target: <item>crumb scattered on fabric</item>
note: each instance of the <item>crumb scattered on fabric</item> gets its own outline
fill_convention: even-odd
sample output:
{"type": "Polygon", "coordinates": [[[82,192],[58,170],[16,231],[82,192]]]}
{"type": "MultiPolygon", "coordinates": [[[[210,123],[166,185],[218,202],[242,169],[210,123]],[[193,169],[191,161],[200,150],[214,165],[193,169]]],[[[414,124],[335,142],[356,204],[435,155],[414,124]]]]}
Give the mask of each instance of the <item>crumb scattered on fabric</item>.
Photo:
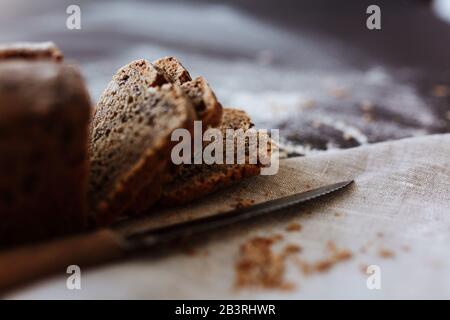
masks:
{"type": "Polygon", "coordinates": [[[450,95],[450,87],[446,85],[438,85],[434,86],[431,92],[432,95],[436,97],[448,97],[446,96],[450,95]]]}
{"type": "Polygon", "coordinates": [[[359,253],[366,253],[369,248],[373,245],[373,241],[371,240],[368,241],[368,242],[361,247],[359,251],[361,252],[359,253]]]}
{"type": "Polygon", "coordinates": [[[270,238],[274,243],[277,242],[278,242],[284,239],[283,235],[279,234],[275,234],[270,237],[270,238]]]}
{"type": "Polygon", "coordinates": [[[327,250],[329,250],[329,251],[334,253],[335,252],[337,251],[337,247],[335,243],[332,241],[327,241],[326,246],[327,250]]]}
{"type": "Polygon", "coordinates": [[[339,213],[334,213],[334,216],[337,217],[341,217],[341,214],[339,213]]]}
{"type": "Polygon", "coordinates": [[[294,244],[289,244],[285,246],[283,250],[283,253],[285,256],[293,254],[300,253],[302,251],[302,247],[298,245],[294,244]]]}
{"type": "Polygon", "coordinates": [[[367,264],[361,264],[360,266],[360,270],[363,274],[367,274],[367,270],[368,266],[367,264]]]}
{"type": "Polygon", "coordinates": [[[379,256],[383,258],[393,258],[395,255],[393,251],[385,248],[380,248],[378,252],[379,256]]]}
{"type": "Polygon", "coordinates": [[[239,258],[235,266],[235,288],[253,287],[277,289],[285,290],[293,288],[293,285],[286,282],[284,278],[285,268],[285,260],[286,256],[282,254],[276,254],[271,250],[274,243],[273,237],[255,237],[250,239],[241,245],[239,254],[239,258]]]}
{"type": "Polygon", "coordinates": [[[314,262],[308,262],[298,259],[297,262],[300,268],[304,274],[309,275],[309,274],[327,272],[338,263],[346,261],[352,258],[353,256],[352,252],[346,249],[338,249],[333,242],[328,242],[326,247],[330,254],[327,258],[320,259],[314,262]]]}
{"type": "Polygon", "coordinates": [[[243,208],[248,207],[254,204],[255,202],[255,200],[251,199],[236,198],[236,203],[232,206],[237,209],[239,208],[243,208]]]}
{"type": "Polygon", "coordinates": [[[302,225],[300,223],[294,222],[292,223],[291,223],[286,227],[286,231],[290,232],[294,232],[296,231],[300,232],[302,229],[302,225]]]}
{"type": "Polygon", "coordinates": [[[186,255],[193,257],[198,256],[207,256],[208,254],[209,253],[205,250],[200,250],[196,248],[189,247],[185,247],[183,251],[186,255]]]}
{"type": "Polygon", "coordinates": [[[294,283],[290,282],[286,282],[282,284],[279,288],[280,290],[285,291],[294,291],[292,290],[296,289],[296,285],[294,283]]]}
{"type": "Polygon", "coordinates": [[[405,252],[409,252],[410,250],[410,246],[408,245],[404,245],[400,248],[405,252]]]}
{"type": "Polygon", "coordinates": [[[379,238],[383,238],[384,236],[385,235],[381,232],[379,232],[375,235],[379,238]]]}

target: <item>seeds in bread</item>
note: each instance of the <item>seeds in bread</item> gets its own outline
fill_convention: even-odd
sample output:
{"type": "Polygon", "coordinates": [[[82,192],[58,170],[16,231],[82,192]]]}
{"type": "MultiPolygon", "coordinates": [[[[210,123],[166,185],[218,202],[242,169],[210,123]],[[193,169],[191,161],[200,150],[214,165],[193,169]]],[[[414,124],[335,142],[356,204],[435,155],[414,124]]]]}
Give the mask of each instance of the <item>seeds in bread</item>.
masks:
{"type": "Polygon", "coordinates": [[[187,128],[191,126],[195,118],[195,113],[191,102],[178,86],[170,84],[159,86],[163,80],[160,73],[146,60],[138,60],[120,69],[106,89],[99,101],[92,125],[91,142],[90,146],[91,166],[89,190],[89,200],[95,221],[100,224],[108,223],[131,207],[143,188],[153,185],[156,190],[159,182],[154,180],[167,165],[173,143],[170,139],[171,132],[177,128],[187,128]]]}
{"type": "Polygon", "coordinates": [[[90,98],[79,71],[72,66],[43,61],[8,60],[0,62],[0,220],[0,245],[15,244],[44,239],[82,230],[86,223],[88,159],[87,149],[88,139],[88,127],[91,110],[90,98]]]}
{"type": "Polygon", "coordinates": [[[63,59],[63,54],[59,48],[52,42],[44,42],[40,43],[30,42],[19,42],[10,44],[0,45],[0,60],[13,59],[41,60],[49,60],[57,62],[61,62],[63,59]]]}

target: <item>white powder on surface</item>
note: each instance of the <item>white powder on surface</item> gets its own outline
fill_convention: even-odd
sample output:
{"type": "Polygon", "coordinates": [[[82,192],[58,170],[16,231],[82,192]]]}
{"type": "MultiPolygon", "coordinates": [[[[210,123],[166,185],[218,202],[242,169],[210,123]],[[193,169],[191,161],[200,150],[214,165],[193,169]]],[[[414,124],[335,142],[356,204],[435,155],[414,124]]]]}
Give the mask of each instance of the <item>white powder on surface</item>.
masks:
{"type": "MultiPolygon", "coordinates": [[[[162,2],[151,3],[139,2],[110,1],[82,3],[83,29],[77,33],[57,27],[65,18],[65,12],[52,11],[28,19],[26,28],[18,22],[10,26],[16,31],[14,35],[1,35],[0,40],[43,38],[50,39],[63,48],[68,59],[77,54],[94,100],[98,98],[117,69],[134,59],[145,58],[150,60],[169,55],[177,56],[191,72],[193,76],[201,75],[207,78],[223,105],[241,108],[248,112],[257,126],[275,128],[282,126],[281,137],[296,136],[294,140],[285,141],[307,150],[311,141],[302,142],[302,137],[326,139],[326,133],[317,130],[312,124],[320,124],[332,133],[332,137],[323,143],[329,146],[340,146],[349,139],[354,145],[423,134],[441,121],[433,112],[414,85],[384,66],[356,67],[353,61],[364,54],[356,48],[343,47],[336,39],[326,38],[322,35],[306,33],[293,33],[257,19],[231,7],[215,4],[204,4],[192,5],[162,2]],[[373,121],[368,122],[361,107],[366,101],[374,106],[373,121]]],[[[412,79],[415,72],[409,71],[412,79]]]]}

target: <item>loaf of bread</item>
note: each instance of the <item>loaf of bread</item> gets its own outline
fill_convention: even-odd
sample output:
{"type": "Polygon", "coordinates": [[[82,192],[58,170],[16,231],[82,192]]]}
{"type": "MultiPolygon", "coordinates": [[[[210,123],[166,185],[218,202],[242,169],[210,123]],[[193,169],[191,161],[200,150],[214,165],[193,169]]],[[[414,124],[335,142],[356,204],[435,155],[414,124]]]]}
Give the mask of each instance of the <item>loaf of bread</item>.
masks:
{"type": "Polygon", "coordinates": [[[40,60],[49,60],[57,62],[61,62],[63,59],[63,55],[61,51],[54,43],[50,42],[35,43],[33,42],[20,42],[10,44],[0,45],[0,60],[13,59],[40,60]]]}
{"type": "MultiPolygon", "coordinates": [[[[184,204],[203,197],[225,187],[249,177],[259,175],[261,170],[262,164],[259,162],[255,164],[250,164],[247,158],[245,164],[187,164],[179,166],[179,170],[172,180],[163,187],[163,192],[158,205],[164,207],[184,204]]],[[[224,108],[222,120],[220,127],[223,136],[224,144],[226,143],[226,130],[231,129],[236,130],[241,129],[245,132],[254,126],[249,116],[242,110],[228,108],[224,108]]],[[[270,156],[272,145],[269,139],[268,150],[267,154],[270,156]]],[[[248,143],[246,146],[248,152],[248,143]]]]}
{"type": "Polygon", "coordinates": [[[0,239],[0,245],[37,240],[78,231],[85,227],[86,219],[86,197],[88,166],[87,144],[88,140],[88,127],[91,110],[91,103],[82,78],[76,67],[45,61],[31,61],[27,59],[4,60],[0,64],[0,239]]]}
{"type": "Polygon", "coordinates": [[[171,84],[161,84],[165,82],[164,78],[147,60],[139,60],[126,65],[117,72],[99,100],[93,120],[91,130],[90,154],[91,164],[89,183],[89,201],[93,219],[98,224],[107,224],[128,210],[135,202],[140,193],[145,189],[145,194],[152,194],[152,198],[146,198],[145,201],[150,204],[159,198],[158,192],[161,182],[156,179],[165,169],[169,163],[171,149],[174,144],[170,138],[173,130],[179,128],[187,128],[191,130],[196,116],[192,103],[179,86],[171,84]]]}

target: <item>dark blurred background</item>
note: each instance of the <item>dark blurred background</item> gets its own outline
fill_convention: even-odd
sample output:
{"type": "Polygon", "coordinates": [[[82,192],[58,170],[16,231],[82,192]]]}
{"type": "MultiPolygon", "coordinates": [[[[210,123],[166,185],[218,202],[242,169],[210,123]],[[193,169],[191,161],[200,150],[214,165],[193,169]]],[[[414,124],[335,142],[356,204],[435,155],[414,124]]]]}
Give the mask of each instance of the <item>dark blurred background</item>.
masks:
{"type": "Polygon", "coordinates": [[[224,105],[242,108],[249,112],[259,127],[280,128],[284,147],[292,154],[301,154],[332,148],[351,147],[363,144],[425,134],[450,132],[450,0],[340,0],[302,0],[154,1],[134,0],[130,1],[0,0],[0,42],[29,41],[54,41],[65,53],[67,61],[74,61],[80,64],[95,102],[115,71],[121,66],[137,58],[155,59],[167,55],[178,56],[194,76],[203,75],[210,83],[224,105]],[[67,30],[66,25],[66,7],[72,3],[81,7],[81,30],[67,30]],[[366,25],[366,9],[371,3],[381,7],[381,30],[367,30],[366,25]]]}

